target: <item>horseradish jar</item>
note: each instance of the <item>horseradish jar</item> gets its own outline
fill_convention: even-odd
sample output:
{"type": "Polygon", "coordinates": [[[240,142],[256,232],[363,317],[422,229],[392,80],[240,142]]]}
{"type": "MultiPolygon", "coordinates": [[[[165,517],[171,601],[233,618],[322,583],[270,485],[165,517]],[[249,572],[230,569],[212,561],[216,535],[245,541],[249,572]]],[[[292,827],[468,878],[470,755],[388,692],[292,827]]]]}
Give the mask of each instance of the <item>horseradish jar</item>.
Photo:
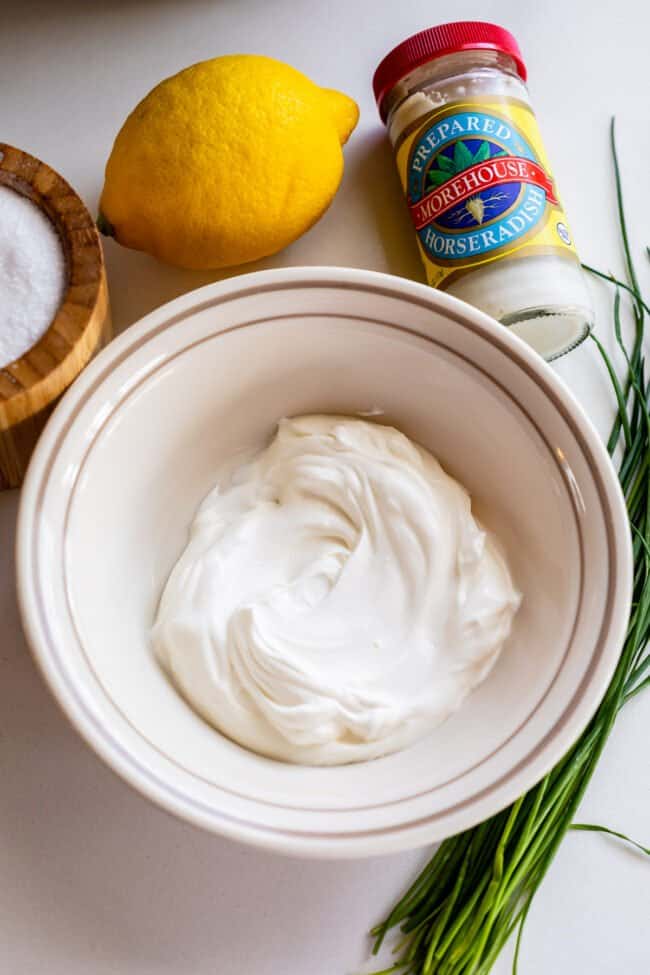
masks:
{"type": "Polygon", "coordinates": [[[593,312],[583,272],[541,139],[526,87],[526,70],[516,39],[503,28],[483,22],[458,22],[431,28],[406,39],[384,58],[374,75],[373,86],[382,121],[386,122],[429,284],[465,300],[502,322],[550,361],[576,346],[587,336],[593,322],[593,312]]]}

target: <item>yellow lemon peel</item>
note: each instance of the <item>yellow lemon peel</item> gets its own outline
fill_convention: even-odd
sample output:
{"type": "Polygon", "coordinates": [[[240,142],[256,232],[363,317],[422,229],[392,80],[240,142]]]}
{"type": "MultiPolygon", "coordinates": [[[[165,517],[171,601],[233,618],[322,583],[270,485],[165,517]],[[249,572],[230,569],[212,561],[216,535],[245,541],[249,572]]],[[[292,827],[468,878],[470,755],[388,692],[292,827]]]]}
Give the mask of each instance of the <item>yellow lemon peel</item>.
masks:
{"type": "Polygon", "coordinates": [[[157,85],[129,115],[115,141],[107,166],[100,206],[100,223],[122,244],[149,253],[170,264],[199,270],[231,266],[260,259],[281,250],[311,227],[329,206],[338,188],[343,172],[342,147],[358,121],[358,108],[352,99],[336,90],[320,88],[293,67],[262,55],[231,55],[195,64],[157,85]]]}

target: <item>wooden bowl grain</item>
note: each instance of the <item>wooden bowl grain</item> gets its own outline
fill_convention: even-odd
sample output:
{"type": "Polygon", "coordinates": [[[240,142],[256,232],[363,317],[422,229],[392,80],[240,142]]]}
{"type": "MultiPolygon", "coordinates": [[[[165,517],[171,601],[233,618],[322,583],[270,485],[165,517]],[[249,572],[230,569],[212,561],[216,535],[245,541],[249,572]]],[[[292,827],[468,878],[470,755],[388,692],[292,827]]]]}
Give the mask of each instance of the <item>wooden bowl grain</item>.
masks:
{"type": "Polygon", "coordinates": [[[17,487],[22,483],[29,459],[42,429],[59,398],[95,354],[110,337],[110,309],[101,242],[93,219],[82,200],[59,174],[36,158],[10,145],[0,143],[0,183],[26,196],[44,211],[58,232],[65,256],[67,280],[63,301],[54,319],[41,339],[20,358],[0,369],[0,490],[17,487]]]}

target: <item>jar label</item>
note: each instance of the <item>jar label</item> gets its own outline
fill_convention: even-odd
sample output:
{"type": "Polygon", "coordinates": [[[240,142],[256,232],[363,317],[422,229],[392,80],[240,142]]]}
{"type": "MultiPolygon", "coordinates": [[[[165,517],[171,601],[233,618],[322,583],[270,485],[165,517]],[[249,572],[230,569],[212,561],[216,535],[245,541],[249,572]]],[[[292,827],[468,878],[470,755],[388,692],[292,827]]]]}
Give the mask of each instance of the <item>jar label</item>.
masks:
{"type": "Polygon", "coordinates": [[[525,103],[509,99],[499,101],[475,99],[472,103],[451,103],[428,114],[403,136],[396,150],[398,168],[430,285],[444,288],[462,274],[478,266],[501,258],[526,256],[532,253],[554,253],[576,262],[577,256],[540,138],[535,116],[525,103]]]}

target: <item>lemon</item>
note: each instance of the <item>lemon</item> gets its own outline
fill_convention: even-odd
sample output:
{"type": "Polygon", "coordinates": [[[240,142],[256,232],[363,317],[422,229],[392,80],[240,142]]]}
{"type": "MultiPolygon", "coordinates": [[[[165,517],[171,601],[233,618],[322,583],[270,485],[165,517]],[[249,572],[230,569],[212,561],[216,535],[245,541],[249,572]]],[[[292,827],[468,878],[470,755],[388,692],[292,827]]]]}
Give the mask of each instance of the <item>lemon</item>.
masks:
{"type": "Polygon", "coordinates": [[[147,252],[168,263],[197,270],[248,263],[279,251],[304,233],[326,210],[337,191],[343,172],[342,147],[357,123],[359,111],[354,101],[338,91],[320,88],[293,67],[265,56],[231,55],[199,63],[162,82],[149,93],[127,119],[117,137],[108,161],[100,206],[99,228],[112,234],[121,244],[147,252]]]}

